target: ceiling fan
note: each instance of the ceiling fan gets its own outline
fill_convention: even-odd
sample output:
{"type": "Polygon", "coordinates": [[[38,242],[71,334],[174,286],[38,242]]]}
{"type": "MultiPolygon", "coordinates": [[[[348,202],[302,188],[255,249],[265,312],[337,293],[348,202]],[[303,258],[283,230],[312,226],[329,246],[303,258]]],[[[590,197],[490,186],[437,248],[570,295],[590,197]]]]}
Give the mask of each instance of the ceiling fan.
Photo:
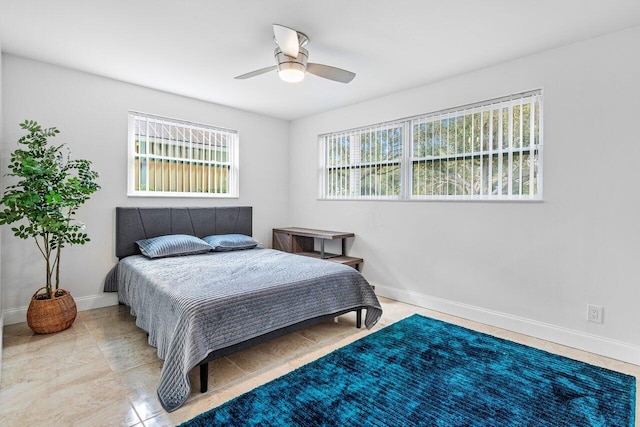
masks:
{"type": "Polygon", "coordinates": [[[281,25],[273,24],[274,39],[277,46],[274,52],[274,55],[277,65],[267,67],[257,70],[235,77],[235,79],[245,79],[257,76],[270,71],[277,70],[280,78],[284,81],[289,82],[298,82],[304,79],[305,71],[323,78],[343,83],[348,83],[355,77],[355,73],[342,69],[326,65],[308,62],[308,52],[304,47],[309,43],[309,39],[305,34],[281,25]]]}

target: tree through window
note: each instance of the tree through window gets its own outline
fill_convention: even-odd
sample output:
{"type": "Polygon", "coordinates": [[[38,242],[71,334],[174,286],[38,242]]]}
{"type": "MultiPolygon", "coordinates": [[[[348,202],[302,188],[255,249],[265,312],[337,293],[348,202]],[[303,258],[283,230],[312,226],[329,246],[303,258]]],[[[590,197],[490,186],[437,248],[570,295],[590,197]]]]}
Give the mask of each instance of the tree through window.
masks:
{"type": "Polygon", "coordinates": [[[322,197],[328,199],[432,199],[492,200],[496,199],[517,200],[538,200],[542,198],[542,173],[541,90],[411,118],[402,121],[319,136],[324,151],[322,197]]]}

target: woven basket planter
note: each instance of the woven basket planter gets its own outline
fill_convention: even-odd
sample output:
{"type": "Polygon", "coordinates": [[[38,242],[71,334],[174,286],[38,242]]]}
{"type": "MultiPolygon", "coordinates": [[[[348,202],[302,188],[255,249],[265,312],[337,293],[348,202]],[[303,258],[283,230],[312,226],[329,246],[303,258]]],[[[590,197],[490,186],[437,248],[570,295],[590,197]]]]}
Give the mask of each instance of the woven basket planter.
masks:
{"type": "Polygon", "coordinates": [[[27,317],[28,326],[37,334],[45,334],[57,332],[64,330],[70,327],[75,320],[77,313],[77,308],[74,300],[70,293],[63,289],[59,289],[54,292],[55,296],[51,299],[39,299],[39,293],[44,287],[39,289],[32,297],[28,308],[27,317]]]}

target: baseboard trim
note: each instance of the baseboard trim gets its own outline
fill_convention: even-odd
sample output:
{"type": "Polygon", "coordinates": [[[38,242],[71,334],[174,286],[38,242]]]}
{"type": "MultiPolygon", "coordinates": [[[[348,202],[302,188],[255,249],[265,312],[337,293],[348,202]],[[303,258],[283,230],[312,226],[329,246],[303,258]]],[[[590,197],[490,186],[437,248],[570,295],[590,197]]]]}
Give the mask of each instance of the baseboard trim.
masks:
{"type": "Polygon", "coordinates": [[[542,339],[637,365],[640,365],[640,346],[558,326],[492,310],[401,289],[387,287],[379,283],[375,283],[376,294],[383,297],[475,321],[542,339]]]}
{"type": "MultiPolygon", "coordinates": [[[[79,297],[74,297],[78,311],[82,311],[109,306],[116,305],[118,304],[118,297],[117,293],[105,293],[101,294],[79,297]]],[[[27,321],[26,317],[28,306],[27,306],[17,308],[4,310],[2,313],[3,320],[5,325],[9,325],[27,321]]]]}

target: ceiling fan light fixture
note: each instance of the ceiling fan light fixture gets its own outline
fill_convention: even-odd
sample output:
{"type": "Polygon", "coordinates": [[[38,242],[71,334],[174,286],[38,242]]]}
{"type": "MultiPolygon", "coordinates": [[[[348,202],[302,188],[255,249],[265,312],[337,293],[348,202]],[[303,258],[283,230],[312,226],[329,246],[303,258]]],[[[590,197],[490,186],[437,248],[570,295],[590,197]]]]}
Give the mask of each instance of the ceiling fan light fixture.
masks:
{"type": "Polygon", "coordinates": [[[308,37],[304,34],[295,30],[278,24],[274,24],[274,38],[277,46],[274,51],[274,58],[277,65],[267,67],[247,73],[235,77],[235,79],[245,79],[257,76],[273,70],[277,70],[280,78],[283,82],[295,83],[303,80],[307,72],[326,79],[342,83],[348,83],[352,81],[356,74],[343,69],[322,64],[312,63],[308,63],[308,52],[305,47],[309,41],[308,37]]]}
{"type": "Polygon", "coordinates": [[[280,79],[286,82],[293,83],[299,82],[303,80],[305,75],[305,65],[295,62],[288,62],[286,63],[282,63],[279,65],[278,72],[280,79]]]}

